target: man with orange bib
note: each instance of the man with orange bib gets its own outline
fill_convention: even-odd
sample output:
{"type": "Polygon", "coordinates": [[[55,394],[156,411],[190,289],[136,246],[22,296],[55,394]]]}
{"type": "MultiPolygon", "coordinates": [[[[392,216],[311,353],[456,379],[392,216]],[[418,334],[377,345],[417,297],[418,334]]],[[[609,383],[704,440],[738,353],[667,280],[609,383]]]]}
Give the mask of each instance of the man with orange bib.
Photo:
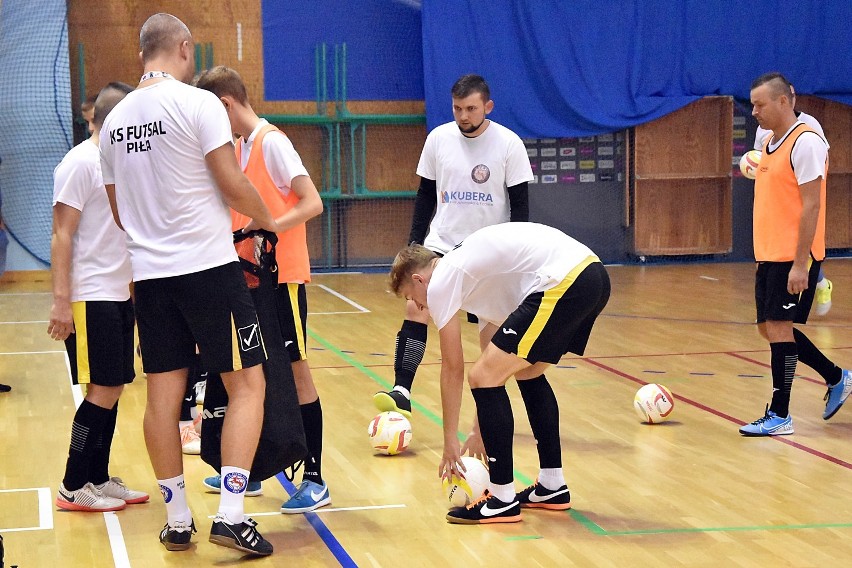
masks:
{"type": "MultiPolygon", "coordinates": [[[[306,343],[307,302],[305,284],[311,281],[305,222],[323,212],[323,204],[316,188],[289,138],[277,128],[258,116],[251,107],[243,81],[235,70],[219,65],[203,73],[196,82],[198,87],[212,92],[219,97],[226,109],[234,134],[241,138],[236,145],[237,157],[245,173],[255,186],[279,226],[276,258],[278,265],[278,305],[280,326],[291,361],[306,438],[308,453],[304,466],[303,479],[297,490],[281,507],[283,514],[308,512],[331,503],[329,490],[321,475],[322,434],[323,426],[321,405],[307,360],[306,343]]],[[[244,228],[250,219],[232,211],[233,230],[244,228]]],[[[217,478],[205,479],[205,484],[215,489],[217,478]]]]}
{"type": "Polygon", "coordinates": [[[823,417],[826,421],[837,412],[852,391],[852,374],[831,362],[793,323],[805,324],[814,299],[815,287],[821,263],[825,257],[825,231],[826,175],[828,164],[827,143],[815,130],[797,120],[793,105],[794,97],[789,81],[779,73],[768,73],[755,80],[751,88],[752,113],[762,128],[772,131],[772,136],[767,138],[756,177],[754,204],[754,247],[757,264],[755,293],[758,329],[770,343],[773,393],[764,416],[739,429],[745,437],[793,434],[793,422],[789,412],[790,394],[798,360],[813,368],[824,378],[828,387],[823,417]]]}

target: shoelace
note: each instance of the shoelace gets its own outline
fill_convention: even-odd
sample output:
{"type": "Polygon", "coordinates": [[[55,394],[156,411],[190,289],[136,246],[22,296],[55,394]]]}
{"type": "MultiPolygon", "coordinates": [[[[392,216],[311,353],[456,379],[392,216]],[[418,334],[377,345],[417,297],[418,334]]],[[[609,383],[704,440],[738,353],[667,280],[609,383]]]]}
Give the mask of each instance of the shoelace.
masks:
{"type": "Polygon", "coordinates": [[[479,498],[469,504],[466,508],[469,510],[473,509],[481,503],[487,500],[493,496],[486,490],[479,498]]]}

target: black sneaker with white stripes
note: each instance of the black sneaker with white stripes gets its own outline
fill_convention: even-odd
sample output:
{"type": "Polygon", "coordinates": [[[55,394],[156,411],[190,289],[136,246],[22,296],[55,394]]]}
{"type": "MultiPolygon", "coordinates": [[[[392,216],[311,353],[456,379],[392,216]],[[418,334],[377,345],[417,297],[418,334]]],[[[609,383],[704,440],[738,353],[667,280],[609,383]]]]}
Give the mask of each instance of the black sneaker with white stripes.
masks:
{"type": "Polygon", "coordinates": [[[191,545],[191,535],[197,532],[193,521],[188,525],[182,522],[176,523],[174,527],[166,523],[159,537],[160,541],[168,551],[179,551],[188,549],[191,545]]]}
{"type": "Polygon", "coordinates": [[[517,494],[516,497],[522,507],[531,508],[540,508],[552,510],[566,510],[571,508],[570,497],[570,492],[565,484],[556,490],[548,490],[537,481],[517,494]]]}
{"type": "Polygon", "coordinates": [[[218,514],[214,520],[211,530],[209,542],[259,556],[267,556],[272,554],[273,550],[272,544],[265,540],[255,527],[257,523],[249,517],[245,517],[243,522],[238,524],[227,523],[223,515],[218,514]]]}

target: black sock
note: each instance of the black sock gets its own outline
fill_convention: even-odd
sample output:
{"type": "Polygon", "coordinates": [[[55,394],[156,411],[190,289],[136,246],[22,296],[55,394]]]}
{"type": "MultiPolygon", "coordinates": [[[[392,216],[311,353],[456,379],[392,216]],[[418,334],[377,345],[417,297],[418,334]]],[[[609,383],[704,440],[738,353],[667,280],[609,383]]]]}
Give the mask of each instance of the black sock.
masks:
{"type": "Polygon", "coordinates": [[[321,404],[319,397],[316,401],[306,404],[300,405],[300,409],[304,428],[308,455],[305,459],[303,475],[303,480],[309,480],[319,484],[323,484],[321,473],[322,440],[323,430],[323,421],[321,404]]]}
{"type": "Polygon", "coordinates": [[[395,386],[402,386],[410,392],[417,369],[424,357],[426,345],[428,325],[410,320],[405,320],[397,335],[394,356],[395,386]]]}
{"type": "Polygon", "coordinates": [[[505,386],[500,387],[478,388],[471,389],[476,405],[479,425],[483,443],[489,459],[489,471],[490,481],[497,485],[505,485],[513,482],[513,461],[512,450],[514,427],[514,420],[510,401],[505,386]]]}
{"type": "Polygon", "coordinates": [[[72,424],[71,439],[63,484],[67,490],[72,491],[78,490],[89,481],[90,471],[90,466],[95,444],[102,433],[109,416],[110,410],[98,406],[84,399],[77,411],[72,424]]]}
{"type": "Polygon", "coordinates": [[[112,442],[114,435],[116,424],[118,408],[118,401],[109,412],[109,415],[105,424],[101,435],[96,442],[92,458],[90,462],[90,468],[89,481],[96,485],[99,485],[109,480],[109,462],[112,442]]]}
{"type": "Polygon", "coordinates": [[[769,409],[781,417],[787,417],[789,413],[789,404],[793,380],[795,374],[797,362],[797,346],[795,342],[779,342],[770,344],[771,352],[771,362],[773,386],[773,393],[769,409]]]}
{"type": "Polygon", "coordinates": [[[557,400],[549,383],[544,375],[531,379],[518,381],[518,386],[522,396],[533,434],[537,443],[537,448],[539,456],[539,464],[542,469],[562,467],[561,452],[561,444],[559,432],[559,412],[557,400]]]}
{"type": "Polygon", "coordinates": [[[794,328],[793,332],[798,352],[799,360],[813,369],[821,375],[828,385],[834,385],[838,384],[842,376],[842,369],[829,360],[800,330],[794,328]]]}

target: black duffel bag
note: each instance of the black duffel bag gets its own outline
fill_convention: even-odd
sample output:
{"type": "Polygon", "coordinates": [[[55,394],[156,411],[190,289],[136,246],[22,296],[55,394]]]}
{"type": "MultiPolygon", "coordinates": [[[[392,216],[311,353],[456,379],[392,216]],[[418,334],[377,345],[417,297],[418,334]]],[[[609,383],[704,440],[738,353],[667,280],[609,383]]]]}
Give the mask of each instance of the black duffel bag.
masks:
{"type": "MultiPolygon", "coordinates": [[[[259,481],[269,478],[303,460],[307,453],[304,430],[290,360],[280,329],[277,304],[277,267],[275,256],[276,234],[265,231],[254,231],[247,233],[235,231],[234,240],[256,310],[262,335],[268,358],[263,367],[266,380],[266,393],[264,405],[264,418],[260,438],[251,469],[250,481],[259,481]]],[[[204,401],[201,458],[219,472],[221,468],[221,434],[229,398],[219,374],[210,373],[207,379],[204,401]]]]}

